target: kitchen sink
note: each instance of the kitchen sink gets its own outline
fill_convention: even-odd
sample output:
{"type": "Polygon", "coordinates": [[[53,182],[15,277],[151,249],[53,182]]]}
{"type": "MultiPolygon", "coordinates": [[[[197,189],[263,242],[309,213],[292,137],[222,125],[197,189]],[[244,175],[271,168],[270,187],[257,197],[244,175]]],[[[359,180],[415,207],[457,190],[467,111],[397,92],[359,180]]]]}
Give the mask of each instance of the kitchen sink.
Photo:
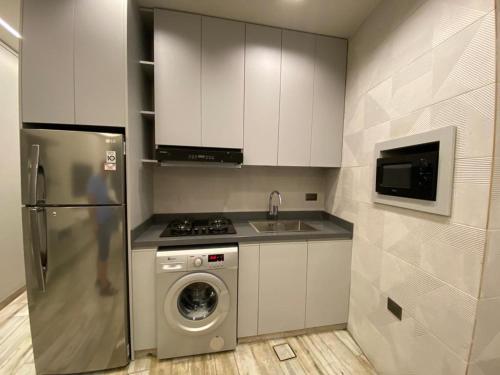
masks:
{"type": "Polygon", "coordinates": [[[312,232],[318,230],[300,220],[268,220],[266,221],[249,221],[249,223],[257,232],[262,233],[267,233],[290,232],[312,232]]]}

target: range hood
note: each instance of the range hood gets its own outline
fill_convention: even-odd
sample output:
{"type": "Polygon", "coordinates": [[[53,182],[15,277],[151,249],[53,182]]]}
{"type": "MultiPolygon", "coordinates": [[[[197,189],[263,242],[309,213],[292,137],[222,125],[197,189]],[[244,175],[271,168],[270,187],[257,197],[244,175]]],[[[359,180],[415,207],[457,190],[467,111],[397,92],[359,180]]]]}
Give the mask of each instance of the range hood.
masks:
{"type": "Polygon", "coordinates": [[[196,166],[219,167],[241,167],[243,160],[243,152],[239,149],[211,148],[174,146],[165,146],[161,145],[156,147],[156,160],[163,166],[196,166]]]}

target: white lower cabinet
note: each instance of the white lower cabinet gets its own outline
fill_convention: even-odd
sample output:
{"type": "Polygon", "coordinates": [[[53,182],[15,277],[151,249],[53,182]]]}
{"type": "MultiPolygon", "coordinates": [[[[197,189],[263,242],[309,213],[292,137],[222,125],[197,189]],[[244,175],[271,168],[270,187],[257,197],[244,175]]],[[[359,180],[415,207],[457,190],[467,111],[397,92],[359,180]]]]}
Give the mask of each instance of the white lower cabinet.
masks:
{"type": "Polygon", "coordinates": [[[284,242],[282,243],[260,244],[259,289],[259,307],[258,330],[259,335],[271,333],[303,329],[305,320],[306,282],[307,242],[284,242]]]}
{"type": "Polygon", "coordinates": [[[157,248],[149,249],[137,249],[132,252],[132,297],[133,345],[133,351],[151,349],[156,347],[155,292],[155,279],[156,273],[155,268],[157,248]]]}
{"type": "Polygon", "coordinates": [[[351,259],[352,240],[338,240],[336,241],[308,241],[307,279],[307,287],[306,310],[305,327],[308,328],[328,325],[341,324],[347,322],[350,287],[351,259]]]}
{"type": "Polygon", "coordinates": [[[347,322],[350,284],[352,240],[329,240],[325,241],[289,242],[253,244],[243,244],[239,246],[238,327],[238,337],[245,337],[346,323],[347,322]]]}

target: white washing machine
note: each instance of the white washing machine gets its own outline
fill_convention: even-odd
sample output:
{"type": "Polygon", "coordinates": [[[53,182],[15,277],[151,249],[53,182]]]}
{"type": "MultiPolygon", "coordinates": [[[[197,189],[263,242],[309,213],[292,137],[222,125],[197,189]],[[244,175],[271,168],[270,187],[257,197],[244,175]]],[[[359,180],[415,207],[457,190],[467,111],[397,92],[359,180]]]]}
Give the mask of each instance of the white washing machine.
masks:
{"type": "Polygon", "coordinates": [[[157,353],[158,358],[169,358],[228,350],[236,348],[237,310],[237,286],[238,248],[235,244],[229,246],[206,246],[198,248],[174,248],[157,252],[156,263],[156,307],[157,353]]]}

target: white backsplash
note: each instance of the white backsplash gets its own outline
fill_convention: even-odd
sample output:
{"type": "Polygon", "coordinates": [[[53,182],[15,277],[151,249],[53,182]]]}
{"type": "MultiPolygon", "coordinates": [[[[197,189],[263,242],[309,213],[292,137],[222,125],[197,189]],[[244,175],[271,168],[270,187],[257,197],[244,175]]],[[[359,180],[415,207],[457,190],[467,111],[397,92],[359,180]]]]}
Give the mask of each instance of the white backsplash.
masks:
{"type": "Polygon", "coordinates": [[[239,169],[215,168],[196,168],[167,167],[154,169],[154,213],[204,212],[266,211],[268,207],[268,198],[271,191],[277,190],[281,193],[283,200],[280,210],[323,210],[326,178],[326,170],[319,168],[271,167],[243,167],[239,169]],[[318,201],[305,201],[305,193],[318,193],[318,201]]]}

